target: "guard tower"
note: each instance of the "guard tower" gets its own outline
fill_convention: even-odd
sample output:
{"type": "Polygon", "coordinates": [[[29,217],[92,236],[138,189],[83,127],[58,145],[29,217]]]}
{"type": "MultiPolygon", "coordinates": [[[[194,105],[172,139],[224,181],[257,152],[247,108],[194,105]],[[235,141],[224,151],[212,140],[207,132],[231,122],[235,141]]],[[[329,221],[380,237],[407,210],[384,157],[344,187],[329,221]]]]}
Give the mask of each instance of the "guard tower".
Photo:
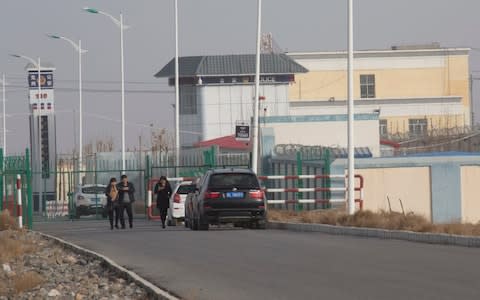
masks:
{"type": "Polygon", "coordinates": [[[33,190],[34,210],[42,213],[45,209],[46,201],[55,200],[56,182],[56,126],[54,106],[54,77],[53,73],[55,69],[52,64],[42,64],[39,71],[38,66],[29,63],[26,67],[28,75],[29,96],[30,122],[30,140],[32,168],[32,184],[33,190]]]}

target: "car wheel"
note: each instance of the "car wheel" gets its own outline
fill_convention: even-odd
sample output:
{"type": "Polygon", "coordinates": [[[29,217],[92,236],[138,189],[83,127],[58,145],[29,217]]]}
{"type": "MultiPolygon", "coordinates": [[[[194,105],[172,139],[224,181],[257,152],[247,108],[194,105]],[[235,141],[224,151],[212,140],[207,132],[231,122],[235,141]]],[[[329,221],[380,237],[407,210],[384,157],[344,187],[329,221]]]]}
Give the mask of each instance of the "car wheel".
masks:
{"type": "Polygon", "coordinates": [[[198,219],[198,229],[204,231],[209,230],[209,223],[204,221],[202,217],[200,215],[198,219]]]}
{"type": "Polygon", "coordinates": [[[265,230],[267,226],[266,221],[257,221],[256,224],[256,228],[261,230],[265,230]]]}
{"type": "Polygon", "coordinates": [[[173,218],[174,219],[169,220],[168,222],[168,226],[176,226],[177,224],[177,220],[173,218]]]}
{"type": "Polygon", "coordinates": [[[196,216],[194,214],[193,217],[191,220],[191,225],[190,223],[191,227],[190,228],[195,231],[198,230],[198,220],[196,216]]]}

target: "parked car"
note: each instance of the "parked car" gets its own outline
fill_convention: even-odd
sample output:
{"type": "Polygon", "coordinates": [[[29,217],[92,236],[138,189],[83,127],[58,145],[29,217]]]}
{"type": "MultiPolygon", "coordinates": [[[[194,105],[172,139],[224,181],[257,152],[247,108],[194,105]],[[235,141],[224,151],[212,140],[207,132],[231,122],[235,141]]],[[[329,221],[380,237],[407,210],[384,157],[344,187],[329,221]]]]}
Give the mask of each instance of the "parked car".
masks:
{"type": "Polygon", "coordinates": [[[193,230],[208,230],[210,224],[220,224],[231,223],[245,227],[264,229],[266,226],[266,201],[265,194],[261,188],[259,181],[256,175],[253,171],[245,169],[214,169],[206,172],[197,185],[195,191],[187,201],[186,206],[186,220],[187,226],[193,230]]]}
{"type": "Polygon", "coordinates": [[[107,217],[107,209],[106,211],[107,198],[105,194],[106,185],[98,184],[87,184],[89,185],[78,186],[73,196],[75,202],[76,212],[75,217],[80,219],[80,216],[97,215],[97,214],[102,215],[103,219],[107,217]]]}
{"type": "Polygon", "coordinates": [[[172,192],[172,194],[170,198],[170,202],[168,214],[168,220],[167,222],[169,226],[176,226],[178,222],[184,221],[185,215],[185,202],[188,194],[194,192],[196,185],[190,181],[185,181],[176,185],[172,192]]]}

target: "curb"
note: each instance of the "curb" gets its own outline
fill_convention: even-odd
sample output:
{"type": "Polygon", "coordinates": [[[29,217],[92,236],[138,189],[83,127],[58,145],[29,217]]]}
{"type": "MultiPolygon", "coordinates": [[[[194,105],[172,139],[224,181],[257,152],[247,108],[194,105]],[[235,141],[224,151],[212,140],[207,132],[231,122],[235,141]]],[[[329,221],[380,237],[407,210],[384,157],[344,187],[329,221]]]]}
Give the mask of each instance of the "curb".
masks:
{"type": "Polygon", "coordinates": [[[271,222],[267,222],[267,228],[271,229],[297,231],[302,232],[319,232],[327,234],[361,237],[375,238],[393,240],[401,240],[422,243],[458,246],[465,247],[480,248],[480,237],[466,236],[445,234],[423,233],[409,231],[393,230],[387,230],[374,228],[350,227],[322,224],[293,223],[271,222]]]}
{"type": "Polygon", "coordinates": [[[109,258],[103,255],[87,249],[66,241],[57,237],[46,234],[40,232],[34,231],[34,232],[47,239],[52,240],[58,244],[66,248],[71,250],[76,253],[88,257],[100,260],[109,269],[113,271],[120,276],[137,284],[146,290],[148,295],[151,299],[160,300],[181,300],[179,298],[162,289],[158,287],[152,283],[144,279],[134,272],[130,271],[123,267],[119,265],[109,258]]]}

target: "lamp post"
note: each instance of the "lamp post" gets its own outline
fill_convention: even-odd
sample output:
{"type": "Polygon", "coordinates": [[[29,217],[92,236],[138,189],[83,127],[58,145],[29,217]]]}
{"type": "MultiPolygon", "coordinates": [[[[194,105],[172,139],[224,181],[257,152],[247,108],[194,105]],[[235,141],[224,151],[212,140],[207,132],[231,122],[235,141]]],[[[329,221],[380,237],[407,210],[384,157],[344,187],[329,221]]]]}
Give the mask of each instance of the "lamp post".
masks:
{"type": "Polygon", "coordinates": [[[178,0],[175,0],[174,3],[175,25],[175,106],[174,110],[175,110],[174,116],[175,122],[175,165],[178,167],[180,164],[180,134],[179,111],[180,107],[179,102],[179,60],[178,55],[179,57],[178,33],[178,0]]]}
{"type": "Polygon", "coordinates": [[[126,169],[125,142],[125,98],[124,61],[124,50],[123,31],[129,27],[123,24],[123,15],[120,13],[119,19],[117,19],[111,15],[105,12],[96,9],[94,8],[86,7],[82,9],[89,13],[96,14],[100,14],[106,16],[115,24],[120,28],[120,45],[121,67],[121,119],[122,135],[121,140],[122,148],[121,146],[122,160],[122,174],[124,174],[126,169]]]}
{"type": "Polygon", "coordinates": [[[78,57],[79,85],[79,158],[78,163],[79,177],[78,175],[80,185],[82,182],[82,178],[80,175],[82,170],[83,164],[83,109],[82,86],[82,55],[88,51],[84,49],[83,50],[81,44],[81,40],[78,41],[78,44],[67,38],[63,36],[51,35],[46,35],[53,39],[59,39],[67,41],[78,53],[78,57]]]}
{"type": "Polygon", "coordinates": [[[353,215],[355,211],[354,192],[355,194],[354,183],[354,174],[355,170],[354,165],[354,104],[353,69],[353,4],[353,0],[348,0],[348,62],[348,109],[348,179],[348,214],[353,215]]]}
{"type": "MultiPolygon", "coordinates": [[[[41,201],[40,195],[42,195],[42,187],[41,180],[42,176],[41,172],[42,170],[41,165],[41,142],[42,144],[40,129],[40,119],[38,116],[37,120],[37,124],[38,132],[37,137],[38,141],[37,146],[37,166],[40,166],[37,171],[38,181],[39,197],[39,211],[43,211],[42,206],[43,208],[43,202],[41,201]]],[[[38,70],[37,81],[38,92],[37,99],[37,110],[41,109],[40,108],[41,90],[41,61],[39,56],[37,63],[33,58],[27,56],[16,54],[10,54],[12,57],[19,58],[26,60],[33,64],[38,70]]],[[[32,126],[34,121],[34,113],[32,109],[32,126]]]]}
{"type": "Polygon", "coordinates": [[[258,136],[259,134],[259,99],[260,77],[260,56],[261,34],[261,14],[262,2],[261,0],[257,0],[257,30],[256,53],[256,62],[255,85],[255,94],[254,103],[252,137],[252,169],[256,174],[258,171],[258,162],[259,140],[258,136]]]}
{"type": "Polygon", "coordinates": [[[6,84],[5,78],[5,74],[2,74],[2,79],[0,80],[2,84],[2,102],[3,110],[2,108],[3,118],[3,155],[6,156],[7,154],[7,149],[6,130],[6,92],[5,88],[6,84]]]}

